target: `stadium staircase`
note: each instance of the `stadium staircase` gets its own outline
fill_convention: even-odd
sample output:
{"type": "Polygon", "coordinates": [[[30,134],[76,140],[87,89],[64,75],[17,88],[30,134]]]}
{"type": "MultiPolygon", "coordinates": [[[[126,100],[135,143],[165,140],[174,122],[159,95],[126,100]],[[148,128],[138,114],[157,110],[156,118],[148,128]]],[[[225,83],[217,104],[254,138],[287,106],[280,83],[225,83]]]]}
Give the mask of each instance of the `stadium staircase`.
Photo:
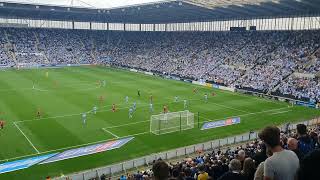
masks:
{"type": "Polygon", "coordinates": [[[96,56],[95,56],[94,52],[95,48],[95,44],[93,43],[92,42],[90,50],[88,49],[87,48],[84,43],[82,39],[80,37],[80,41],[84,49],[89,50],[90,52],[90,62],[89,60],[90,64],[97,64],[96,56]]]}
{"type": "Polygon", "coordinates": [[[285,81],[291,77],[295,72],[296,71],[292,71],[290,74],[284,77],[283,77],[281,81],[278,82],[280,83],[277,83],[274,87],[269,89],[267,93],[268,94],[270,95],[273,91],[274,92],[279,88],[283,81],[285,81]]]}
{"type": "Polygon", "coordinates": [[[71,51],[73,62],[76,62],[76,64],[80,64],[80,61],[78,57],[76,57],[76,55],[72,52],[74,51],[71,51]]]}
{"type": "Polygon", "coordinates": [[[38,34],[34,32],[32,33],[34,34],[36,41],[35,48],[37,52],[42,54],[44,58],[44,62],[45,64],[49,64],[50,62],[46,54],[44,49],[39,48],[40,44],[39,37],[38,39],[38,34]]]}
{"type": "MultiPolygon", "coordinates": [[[[308,61],[306,62],[302,65],[303,68],[301,69],[305,69],[308,68],[312,65],[316,63],[317,59],[315,55],[319,50],[320,52],[320,47],[313,51],[313,53],[309,56],[306,58],[311,60],[308,61]]],[[[266,94],[271,94],[271,92],[274,92],[280,87],[281,83],[291,77],[294,73],[298,73],[300,71],[292,71],[292,73],[287,76],[286,76],[274,87],[269,89],[268,93],[266,94]]],[[[319,72],[315,75],[318,77],[320,76],[320,72],[319,72]]]]}
{"type": "Polygon", "coordinates": [[[318,48],[312,53],[310,57],[311,59],[306,65],[304,68],[308,68],[313,65],[317,62],[317,58],[316,54],[319,53],[320,55],[320,47],[318,48]]]}
{"type": "MultiPolygon", "coordinates": [[[[97,64],[98,61],[97,60],[95,52],[95,46],[94,48],[90,50],[90,56],[92,57],[93,63],[93,64],[97,64]]],[[[93,46],[94,46],[94,45],[93,44],[93,46]]]]}
{"type": "Polygon", "coordinates": [[[14,64],[17,65],[18,63],[15,52],[16,52],[16,48],[15,47],[11,42],[9,39],[8,33],[5,30],[4,32],[7,42],[5,46],[5,48],[7,55],[8,56],[10,60],[14,61],[14,64]],[[14,51],[11,51],[12,50],[14,51]]]}

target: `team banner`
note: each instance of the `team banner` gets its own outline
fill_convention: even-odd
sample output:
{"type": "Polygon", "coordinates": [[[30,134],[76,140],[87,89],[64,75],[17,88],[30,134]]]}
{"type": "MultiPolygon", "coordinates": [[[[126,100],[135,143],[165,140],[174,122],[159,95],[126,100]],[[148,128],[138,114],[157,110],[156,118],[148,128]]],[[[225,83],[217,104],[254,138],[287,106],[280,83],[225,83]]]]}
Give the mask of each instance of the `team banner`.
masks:
{"type": "Polygon", "coordinates": [[[39,164],[45,164],[72,158],[88,155],[102,152],[114,149],[119,148],[127,143],[133,139],[135,137],[129,137],[127,138],[122,139],[106,142],[102,143],[88,146],[82,147],[75,149],[68,150],[54,156],[46,160],[39,164]]]}
{"type": "Polygon", "coordinates": [[[13,161],[12,162],[8,162],[1,164],[0,165],[0,174],[14,171],[27,168],[39,163],[40,162],[41,162],[56,155],[58,153],[52,153],[54,154],[50,154],[39,156],[33,157],[25,159],[13,161]]]}
{"type": "Polygon", "coordinates": [[[296,105],[308,107],[313,108],[317,108],[317,105],[315,103],[311,102],[296,101],[296,105]]]}
{"type": "Polygon", "coordinates": [[[216,121],[204,123],[201,129],[202,130],[210,129],[220,127],[232,125],[241,123],[240,122],[240,117],[234,117],[236,118],[231,118],[229,119],[216,121]]]}

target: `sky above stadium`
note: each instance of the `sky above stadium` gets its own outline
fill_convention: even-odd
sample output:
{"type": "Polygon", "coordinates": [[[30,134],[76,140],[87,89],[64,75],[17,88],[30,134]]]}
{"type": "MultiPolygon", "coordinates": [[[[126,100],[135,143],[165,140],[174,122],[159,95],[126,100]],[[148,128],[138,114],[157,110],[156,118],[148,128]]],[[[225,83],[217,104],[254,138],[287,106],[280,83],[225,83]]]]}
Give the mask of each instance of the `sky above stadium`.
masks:
{"type": "Polygon", "coordinates": [[[54,5],[67,6],[71,6],[73,3],[73,6],[82,7],[86,7],[105,8],[110,8],[124,6],[139,4],[156,2],[162,0],[5,0],[3,1],[12,2],[26,3],[31,4],[29,3],[36,4],[47,4],[54,5]]]}

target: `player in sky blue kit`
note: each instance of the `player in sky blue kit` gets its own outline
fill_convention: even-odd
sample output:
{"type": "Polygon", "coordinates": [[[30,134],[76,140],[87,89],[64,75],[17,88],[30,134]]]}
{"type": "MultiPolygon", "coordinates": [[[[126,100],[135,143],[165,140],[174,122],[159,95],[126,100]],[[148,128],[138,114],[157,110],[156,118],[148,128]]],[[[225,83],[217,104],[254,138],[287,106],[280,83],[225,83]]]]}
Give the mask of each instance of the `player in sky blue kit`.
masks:
{"type": "Polygon", "coordinates": [[[178,96],[175,96],[175,102],[178,102],[178,96]]]}
{"type": "Polygon", "coordinates": [[[204,96],[204,99],[207,104],[208,101],[208,97],[207,92],[204,96]]]}
{"type": "Polygon", "coordinates": [[[87,117],[86,113],[83,113],[82,116],[83,124],[86,124],[86,115],[87,117]]]}
{"type": "Polygon", "coordinates": [[[129,97],[127,95],[125,98],[125,102],[128,103],[129,99],[129,97]]]}
{"type": "Polygon", "coordinates": [[[94,106],[93,109],[93,113],[96,114],[97,112],[97,106],[94,106]]]}
{"type": "Polygon", "coordinates": [[[184,109],[188,108],[187,107],[187,100],[182,101],[184,102],[184,109]]]}
{"type": "Polygon", "coordinates": [[[149,106],[150,112],[153,112],[153,104],[151,102],[149,106]]]}
{"type": "Polygon", "coordinates": [[[134,112],[136,109],[136,102],[134,100],[133,107],[134,112]]]}
{"type": "Polygon", "coordinates": [[[105,87],[106,85],[106,81],[104,79],[102,82],[102,86],[105,87]]]}
{"type": "Polygon", "coordinates": [[[130,106],[129,111],[129,118],[132,118],[133,114],[133,110],[130,106]]]}

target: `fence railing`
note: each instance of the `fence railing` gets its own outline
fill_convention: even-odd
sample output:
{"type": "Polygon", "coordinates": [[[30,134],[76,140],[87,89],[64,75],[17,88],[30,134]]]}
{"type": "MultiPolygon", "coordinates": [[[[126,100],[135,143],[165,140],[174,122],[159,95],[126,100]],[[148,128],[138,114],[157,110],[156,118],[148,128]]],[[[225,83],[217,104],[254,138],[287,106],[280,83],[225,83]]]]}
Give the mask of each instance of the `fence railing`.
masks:
{"type": "MultiPolygon", "coordinates": [[[[134,159],[119,163],[114,164],[99,168],[89,170],[68,175],[68,176],[53,178],[56,180],[86,180],[98,177],[104,174],[111,177],[114,177],[114,175],[122,172],[124,173],[128,170],[147,165],[152,164],[153,161],[159,159],[167,160],[175,158],[192,154],[197,152],[200,150],[205,151],[222,148],[224,146],[228,146],[245,142],[259,138],[257,131],[253,131],[238,135],[215,140],[207,142],[179,148],[172,150],[167,151],[153,154],[134,159]]],[[[320,124],[320,117],[309,120],[296,123],[284,124],[278,127],[282,130],[280,131],[290,130],[294,130],[297,124],[301,124],[302,123],[308,126],[311,126],[320,124]]]]}

